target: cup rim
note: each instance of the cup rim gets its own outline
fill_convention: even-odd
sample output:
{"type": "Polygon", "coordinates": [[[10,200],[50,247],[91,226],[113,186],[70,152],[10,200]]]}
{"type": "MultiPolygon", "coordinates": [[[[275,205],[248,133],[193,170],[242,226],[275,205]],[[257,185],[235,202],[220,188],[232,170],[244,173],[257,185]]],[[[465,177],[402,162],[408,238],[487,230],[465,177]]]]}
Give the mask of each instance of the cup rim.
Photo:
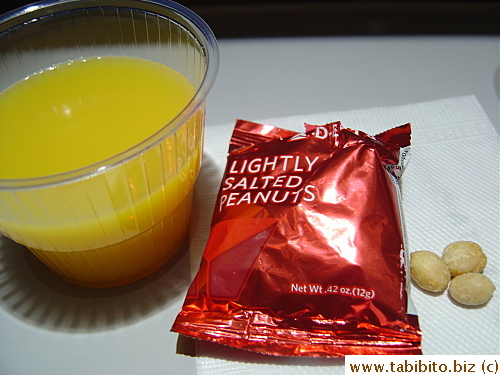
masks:
{"type": "Polygon", "coordinates": [[[73,170],[45,176],[14,179],[0,179],[0,191],[12,191],[43,188],[75,182],[93,177],[120,166],[153,148],[177,131],[203,104],[209,91],[212,87],[218,72],[219,64],[219,52],[217,42],[214,34],[206,22],[197,14],[183,5],[170,0],[44,0],[29,4],[0,15],[0,33],[18,25],[27,23],[32,19],[53,13],[58,8],[63,8],[56,11],[84,9],[91,7],[112,7],[119,3],[121,7],[150,11],[163,9],[171,12],[170,16],[183,21],[183,26],[189,26],[189,32],[197,31],[200,35],[194,35],[200,39],[207,63],[204,77],[192,98],[179,114],[153,134],[130,148],[101,161],[73,170]]]}

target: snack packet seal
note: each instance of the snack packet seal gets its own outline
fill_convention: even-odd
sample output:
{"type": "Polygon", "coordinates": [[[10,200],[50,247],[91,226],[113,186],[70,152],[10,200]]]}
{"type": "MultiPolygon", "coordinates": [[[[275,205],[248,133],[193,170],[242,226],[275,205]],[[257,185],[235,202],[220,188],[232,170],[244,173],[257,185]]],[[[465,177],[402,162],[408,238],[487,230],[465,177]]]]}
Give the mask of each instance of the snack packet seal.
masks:
{"type": "Polygon", "coordinates": [[[228,159],[214,209],[210,235],[201,260],[199,269],[187,293],[183,306],[172,327],[172,331],[188,336],[269,355],[317,357],[339,357],[355,354],[421,354],[421,334],[416,313],[409,298],[409,282],[407,278],[407,253],[400,186],[410,153],[411,124],[406,124],[373,136],[357,131],[343,128],[339,122],[322,125],[304,124],[304,132],[296,132],[269,125],[237,120],[230,143],[228,159]]]}

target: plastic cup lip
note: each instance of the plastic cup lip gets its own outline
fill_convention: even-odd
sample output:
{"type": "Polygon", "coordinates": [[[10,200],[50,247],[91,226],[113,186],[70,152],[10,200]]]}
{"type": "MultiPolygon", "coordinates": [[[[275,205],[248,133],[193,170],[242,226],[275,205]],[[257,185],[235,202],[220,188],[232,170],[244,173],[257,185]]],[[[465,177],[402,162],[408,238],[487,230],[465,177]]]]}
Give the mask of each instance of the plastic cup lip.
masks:
{"type": "Polygon", "coordinates": [[[38,177],[17,179],[0,179],[0,191],[13,191],[45,188],[75,182],[93,177],[126,163],[157,145],[176,132],[179,127],[188,121],[191,116],[202,106],[208,93],[212,87],[218,72],[219,64],[219,52],[217,42],[214,34],[206,22],[194,12],[180,4],[169,0],[43,0],[10,11],[0,16],[0,34],[14,26],[28,23],[32,20],[55,12],[54,7],[67,6],[63,9],[56,9],[60,11],[82,9],[93,7],[117,7],[117,6],[142,10],[166,9],[183,21],[184,26],[189,26],[190,31],[196,30],[203,39],[205,56],[207,62],[206,71],[202,81],[192,99],[177,116],[151,136],[132,147],[120,153],[96,163],[73,170],[51,175],[38,177]]]}

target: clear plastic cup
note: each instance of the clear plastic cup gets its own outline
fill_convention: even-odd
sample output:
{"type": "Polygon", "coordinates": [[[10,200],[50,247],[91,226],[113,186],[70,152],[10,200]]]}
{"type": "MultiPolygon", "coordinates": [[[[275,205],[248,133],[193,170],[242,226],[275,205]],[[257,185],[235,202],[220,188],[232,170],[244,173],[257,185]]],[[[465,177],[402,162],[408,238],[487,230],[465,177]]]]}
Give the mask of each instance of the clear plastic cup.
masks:
{"type": "Polygon", "coordinates": [[[218,67],[218,49],[213,33],[200,17],[177,3],[159,0],[65,0],[38,2],[0,16],[0,91],[32,73],[65,61],[97,56],[122,55],[147,59],[163,64],[179,72],[195,86],[196,91],[191,100],[175,118],[145,140],[118,154],[93,164],[78,169],[41,177],[17,179],[0,179],[0,230],[4,235],[25,246],[60,277],[75,284],[91,287],[111,287],[133,282],[155,271],[167,262],[179,248],[187,233],[192,201],[193,186],[201,165],[203,146],[206,96],[214,81],[218,67]]]}

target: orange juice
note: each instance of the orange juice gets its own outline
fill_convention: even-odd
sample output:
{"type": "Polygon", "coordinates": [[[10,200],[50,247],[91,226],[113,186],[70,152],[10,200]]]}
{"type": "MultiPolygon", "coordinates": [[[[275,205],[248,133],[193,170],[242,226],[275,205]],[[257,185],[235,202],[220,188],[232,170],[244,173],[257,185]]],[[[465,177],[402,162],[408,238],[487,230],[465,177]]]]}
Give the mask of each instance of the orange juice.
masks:
{"type": "MultiPolygon", "coordinates": [[[[40,259],[63,278],[80,285],[99,287],[120,285],[141,278],[163,265],[175,252],[182,242],[187,231],[193,185],[200,166],[202,150],[202,127],[204,111],[203,106],[172,135],[125,163],[65,184],[14,191],[0,191],[0,230],[14,240],[23,243],[40,259]]],[[[66,62],[34,74],[0,93],[0,179],[23,179],[53,175],[87,167],[125,151],[152,136],[173,119],[193,98],[196,89],[186,78],[166,66],[139,58],[110,56],[66,62]]]]}

